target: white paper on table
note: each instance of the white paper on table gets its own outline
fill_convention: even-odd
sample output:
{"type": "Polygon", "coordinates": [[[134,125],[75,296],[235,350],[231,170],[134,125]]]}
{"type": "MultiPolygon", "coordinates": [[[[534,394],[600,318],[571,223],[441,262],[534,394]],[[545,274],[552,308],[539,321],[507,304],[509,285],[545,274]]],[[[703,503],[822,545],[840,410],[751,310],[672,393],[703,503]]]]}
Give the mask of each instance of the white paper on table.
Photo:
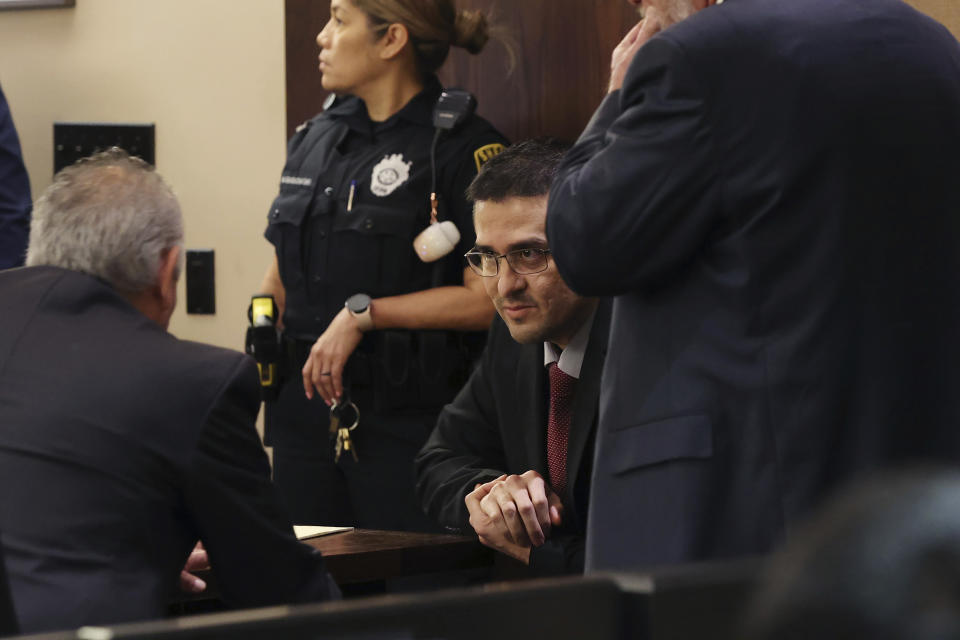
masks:
{"type": "Polygon", "coordinates": [[[320,526],[298,525],[294,525],[294,532],[298,540],[302,540],[352,530],[354,527],[340,526],[320,526]]]}

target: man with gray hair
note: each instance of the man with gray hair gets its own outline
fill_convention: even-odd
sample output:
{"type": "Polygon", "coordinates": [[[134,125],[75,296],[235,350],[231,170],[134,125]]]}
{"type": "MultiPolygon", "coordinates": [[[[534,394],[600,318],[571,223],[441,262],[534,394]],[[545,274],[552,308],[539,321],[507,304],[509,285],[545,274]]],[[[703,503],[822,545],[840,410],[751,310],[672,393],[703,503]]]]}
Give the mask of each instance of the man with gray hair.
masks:
{"type": "Polygon", "coordinates": [[[23,632],[162,617],[191,549],[199,539],[205,547],[224,600],[234,606],[254,606],[324,599],[337,594],[319,555],[297,541],[269,480],[269,466],[254,427],[258,406],[258,378],[254,362],[241,353],[179,340],[166,331],[175,304],[183,237],[182,216],[174,194],[152,167],[115,149],[61,171],[37,203],[32,223],[26,267],[0,273],[0,293],[5,311],[0,317],[0,532],[16,613],[23,632]]]}

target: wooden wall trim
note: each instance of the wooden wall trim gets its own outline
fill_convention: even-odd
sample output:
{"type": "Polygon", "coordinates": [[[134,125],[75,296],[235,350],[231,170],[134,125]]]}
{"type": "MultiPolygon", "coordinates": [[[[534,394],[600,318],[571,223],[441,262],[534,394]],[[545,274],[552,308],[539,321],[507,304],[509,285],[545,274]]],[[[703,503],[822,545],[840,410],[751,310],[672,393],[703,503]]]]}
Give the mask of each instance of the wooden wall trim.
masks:
{"type": "MultiPolygon", "coordinates": [[[[518,65],[508,74],[507,54],[502,44],[493,40],[481,54],[473,56],[454,48],[439,76],[446,86],[460,86],[473,92],[478,98],[480,112],[512,140],[548,135],[575,140],[604,95],[608,74],[610,53],[622,37],[637,20],[636,13],[625,0],[459,0],[459,7],[492,11],[495,21],[515,44],[518,65]]],[[[320,84],[315,37],[329,17],[329,4],[324,0],[285,0],[286,16],[287,122],[288,136],[302,122],[319,112],[326,94],[320,84]]],[[[956,35],[960,35],[960,2],[956,0],[907,0],[914,6],[946,24],[956,35]]]]}

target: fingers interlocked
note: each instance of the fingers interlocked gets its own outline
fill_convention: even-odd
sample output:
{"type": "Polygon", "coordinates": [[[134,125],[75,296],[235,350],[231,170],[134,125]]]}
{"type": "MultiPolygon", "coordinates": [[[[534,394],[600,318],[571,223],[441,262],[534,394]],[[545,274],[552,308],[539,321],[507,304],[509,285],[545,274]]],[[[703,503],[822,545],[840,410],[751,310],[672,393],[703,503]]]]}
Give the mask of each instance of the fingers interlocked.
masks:
{"type": "Polygon", "coordinates": [[[508,539],[515,544],[541,546],[549,536],[553,523],[551,517],[551,506],[560,507],[560,500],[547,485],[541,475],[532,470],[520,475],[510,475],[494,483],[487,493],[480,501],[480,507],[486,516],[494,520],[502,520],[508,533],[508,539]]]}

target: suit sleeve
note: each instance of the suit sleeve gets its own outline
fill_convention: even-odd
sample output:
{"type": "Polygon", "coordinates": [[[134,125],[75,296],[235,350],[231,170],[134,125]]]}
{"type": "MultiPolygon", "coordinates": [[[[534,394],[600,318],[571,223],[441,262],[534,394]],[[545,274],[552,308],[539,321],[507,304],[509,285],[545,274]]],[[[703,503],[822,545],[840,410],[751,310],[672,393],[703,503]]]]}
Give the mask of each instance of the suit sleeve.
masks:
{"type": "Polygon", "coordinates": [[[629,70],[622,90],[607,95],[573,149],[566,156],[550,193],[547,218],[547,235],[558,268],[565,281],[578,293],[591,296],[618,295],[657,283],[688,264],[710,233],[718,210],[717,163],[702,89],[681,48],[663,34],[650,40],[638,53],[629,70]]]}
{"type": "Polygon", "coordinates": [[[496,400],[491,385],[492,366],[495,356],[497,341],[496,328],[499,323],[495,322],[488,337],[487,345],[480,362],[466,384],[453,401],[441,411],[435,429],[415,460],[417,479],[417,491],[426,513],[442,525],[450,529],[472,532],[464,498],[477,484],[493,480],[508,471],[496,409],[496,400]]]}
{"type": "Polygon", "coordinates": [[[209,414],[191,463],[186,484],[186,506],[195,521],[200,538],[208,552],[212,568],[224,600],[230,605],[244,607],[323,600],[339,596],[339,591],[326,571],[320,553],[296,540],[289,518],[280,506],[269,476],[269,465],[254,426],[258,407],[257,373],[252,360],[242,356],[209,414]]]}
{"type": "Polygon", "coordinates": [[[22,159],[19,141],[5,96],[0,88],[0,270],[23,265],[26,252],[32,206],[28,175],[22,159]]]}
{"type": "Polygon", "coordinates": [[[578,533],[570,533],[554,531],[541,547],[534,547],[531,551],[529,567],[532,575],[536,577],[546,577],[573,574],[581,574],[584,570],[584,562],[585,536],[578,533]]]}

